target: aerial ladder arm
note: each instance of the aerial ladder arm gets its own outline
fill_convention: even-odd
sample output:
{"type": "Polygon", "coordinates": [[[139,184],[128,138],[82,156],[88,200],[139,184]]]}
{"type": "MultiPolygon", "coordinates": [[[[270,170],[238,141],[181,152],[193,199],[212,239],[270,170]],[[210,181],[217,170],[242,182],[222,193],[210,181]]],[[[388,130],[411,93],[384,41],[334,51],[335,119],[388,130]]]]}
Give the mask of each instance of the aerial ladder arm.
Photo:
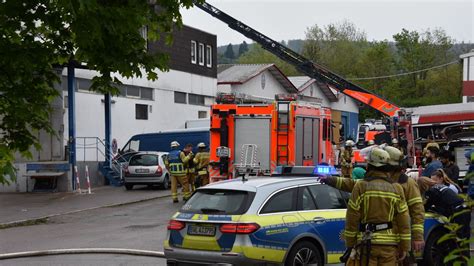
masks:
{"type": "Polygon", "coordinates": [[[332,72],[324,66],[315,63],[297,53],[247,25],[239,21],[217,8],[206,2],[194,1],[194,5],[225,23],[231,28],[235,30],[259,44],[265,49],[286,62],[290,63],[307,76],[326,83],[331,87],[391,117],[396,116],[399,109],[399,107],[376,95],[332,72]]]}

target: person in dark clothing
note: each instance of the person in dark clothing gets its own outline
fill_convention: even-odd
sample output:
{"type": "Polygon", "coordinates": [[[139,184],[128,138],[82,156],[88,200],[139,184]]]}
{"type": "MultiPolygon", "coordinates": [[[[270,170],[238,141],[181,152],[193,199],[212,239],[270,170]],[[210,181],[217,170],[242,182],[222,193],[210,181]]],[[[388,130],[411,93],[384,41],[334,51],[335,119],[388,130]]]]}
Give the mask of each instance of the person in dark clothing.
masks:
{"type": "Polygon", "coordinates": [[[444,150],[440,153],[439,159],[440,157],[440,160],[443,165],[443,169],[448,177],[452,180],[456,182],[458,181],[459,177],[459,167],[454,163],[453,158],[453,157],[450,151],[444,150]]]}
{"type": "MultiPolygon", "coordinates": [[[[426,200],[425,207],[425,211],[433,211],[449,218],[452,223],[455,223],[462,226],[456,232],[458,239],[465,240],[469,239],[471,230],[470,226],[471,218],[470,206],[466,205],[463,199],[459,197],[456,193],[444,184],[436,184],[426,191],[425,196],[426,200]]],[[[469,243],[460,246],[463,249],[467,249],[467,252],[462,252],[463,256],[469,257],[469,243]]]]}

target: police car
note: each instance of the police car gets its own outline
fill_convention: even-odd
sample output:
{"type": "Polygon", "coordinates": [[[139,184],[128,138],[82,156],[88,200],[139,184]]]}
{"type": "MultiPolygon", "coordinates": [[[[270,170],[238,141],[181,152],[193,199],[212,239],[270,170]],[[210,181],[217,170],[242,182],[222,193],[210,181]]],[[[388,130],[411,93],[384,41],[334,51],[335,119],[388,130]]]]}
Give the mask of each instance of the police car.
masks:
{"type": "MultiPolygon", "coordinates": [[[[339,263],[339,259],[345,251],[344,241],[342,237],[347,203],[349,194],[320,183],[313,173],[309,173],[306,167],[288,169],[280,169],[279,177],[241,178],[214,183],[198,189],[183,207],[169,220],[167,237],[164,243],[164,251],[168,265],[208,264],[239,265],[322,265],[328,263],[339,263]]],[[[425,221],[425,236],[427,240],[425,252],[428,264],[433,265],[434,254],[441,254],[443,247],[437,246],[436,241],[442,234],[442,226],[436,217],[430,216],[425,221]]],[[[331,170],[316,167],[314,171],[327,173],[331,170]]]]}

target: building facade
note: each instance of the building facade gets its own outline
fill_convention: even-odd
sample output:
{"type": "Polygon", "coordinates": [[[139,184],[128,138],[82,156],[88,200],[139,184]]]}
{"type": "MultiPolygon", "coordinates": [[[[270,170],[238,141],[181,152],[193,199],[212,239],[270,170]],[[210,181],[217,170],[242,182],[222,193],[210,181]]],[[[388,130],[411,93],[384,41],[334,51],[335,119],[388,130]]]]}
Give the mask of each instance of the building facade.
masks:
{"type": "Polygon", "coordinates": [[[463,78],[462,101],[463,103],[474,102],[474,50],[469,51],[471,52],[461,55],[460,57],[463,61],[463,78]]]}

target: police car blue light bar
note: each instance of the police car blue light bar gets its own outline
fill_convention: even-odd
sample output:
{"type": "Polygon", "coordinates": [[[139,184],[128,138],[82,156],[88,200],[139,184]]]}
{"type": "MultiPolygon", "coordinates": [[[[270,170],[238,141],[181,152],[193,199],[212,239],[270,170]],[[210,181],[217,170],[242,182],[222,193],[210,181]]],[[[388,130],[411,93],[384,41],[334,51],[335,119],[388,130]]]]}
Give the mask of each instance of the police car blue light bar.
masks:
{"type": "Polygon", "coordinates": [[[272,176],[311,176],[332,175],[337,175],[338,173],[336,169],[332,166],[328,165],[319,165],[315,166],[277,166],[276,168],[272,174],[272,176]]]}
{"type": "Polygon", "coordinates": [[[313,174],[316,175],[334,175],[338,174],[338,173],[334,166],[326,165],[317,165],[314,169],[313,174]]]}

